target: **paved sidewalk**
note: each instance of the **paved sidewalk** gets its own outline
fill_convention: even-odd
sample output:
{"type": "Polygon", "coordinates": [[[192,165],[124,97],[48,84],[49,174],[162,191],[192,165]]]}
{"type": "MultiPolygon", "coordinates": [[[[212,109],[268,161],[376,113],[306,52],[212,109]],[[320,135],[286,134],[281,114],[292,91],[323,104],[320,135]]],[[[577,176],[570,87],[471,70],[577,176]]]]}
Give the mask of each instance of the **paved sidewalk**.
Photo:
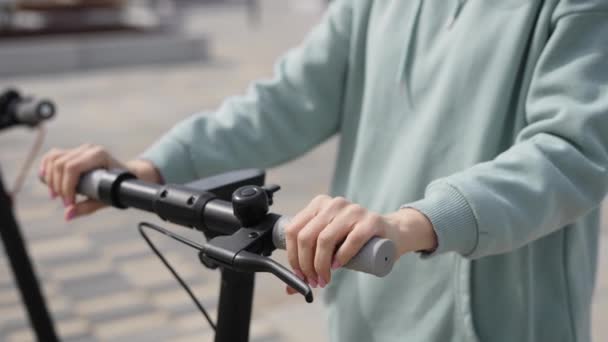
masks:
{"type": "MultiPolygon", "coordinates": [[[[25,78],[0,79],[0,89],[13,83],[33,93],[45,95],[57,101],[59,116],[50,124],[45,150],[51,147],[70,147],[83,142],[99,143],[106,146],[122,159],[134,157],[177,121],[199,110],[215,108],[225,96],[242,93],[251,80],[270,75],[273,61],[289,47],[297,44],[320,16],[316,10],[293,5],[294,1],[263,0],[262,26],[255,28],[247,27],[244,9],[215,5],[191,10],[188,15],[187,30],[209,34],[213,58],[210,62],[168,66],[154,66],[25,78]]],[[[93,217],[69,223],[62,221],[62,205],[50,201],[45,189],[30,177],[18,202],[18,216],[25,232],[61,335],[65,341],[211,341],[211,331],[187,296],[139,237],[135,228],[137,221],[151,218],[135,211],[106,210],[93,217]]],[[[253,341],[325,341],[325,321],[318,290],[315,304],[309,305],[299,296],[286,297],[280,282],[269,275],[259,275],[257,281],[252,330],[253,341]]],[[[302,158],[269,172],[267,179],[284,187],[277,195],[275,211],[293,214],[316,194],[326,192],[333,166],[336,144],[333,139],[302,158]]],[[[215,313],[218,290],[218,274],[200,266],[194,253],[172,242],[156,238],[170,260],[193,288],[205,306],[215,313]]],[[[0,250],[0,341],[29,341],[32,337],[2,250],[0,250]]],[[[27,130],[14,130],[0,136],[0,159],[7,182],[13,179],[33,137],[27,130]]],[[[608,272],[608,254],[603,246],[594,309],[594,341],[608,341],[608,272]]],[[[605,228],[601,243],[607,247],[608,235],[605,228]]],[[[195,238],[201,238],[192,232],[179,230],[195,238]]],[[[284,254],[279,252],[275,255],[284,263],[284,254]]]]}

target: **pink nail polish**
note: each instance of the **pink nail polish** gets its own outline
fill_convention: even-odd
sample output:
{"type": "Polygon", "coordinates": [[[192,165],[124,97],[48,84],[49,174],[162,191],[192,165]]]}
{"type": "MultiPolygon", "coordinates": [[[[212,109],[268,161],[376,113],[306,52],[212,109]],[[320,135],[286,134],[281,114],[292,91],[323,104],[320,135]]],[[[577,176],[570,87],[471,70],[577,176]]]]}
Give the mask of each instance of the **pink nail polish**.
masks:
{"type": "Polygon", "coordinates": [[[331,269],[334,270],[335,270],[341,267],[342,265],[336,260],[334,260],[331,266],[331,269]]]}
{"type": "Polygon", "coordinates": [[[317,288],[317,282],[313,279],[309,279],[308,282],[309,283],[311,287],[316,288],[317,288]]]}
{"type": "Polygon", "coordinates": [[[39,172],[38,176],[40,177],[38,178],[42,178],[44,175],[45,171],[44,169],[40,169],[39,172]]]}
{"type": "Polygon", "coordinates": [[[50,195],[52,199],[55,199],[57,196],[57,194],[52,190],[50,190],[50,195]]]}
{"type": "Polygon", "coordinates": [[[75,209],[76,208],[72,207],[66,212],[65,218],[67,222],[68,221],[72,220],[75,216],[75,209]]]}
{"type": "Polygon", "coordinates": [[[324,279],[320,276],[319,275],[318,280],[319,286],[324,289],[327,284],[324,279]]]}

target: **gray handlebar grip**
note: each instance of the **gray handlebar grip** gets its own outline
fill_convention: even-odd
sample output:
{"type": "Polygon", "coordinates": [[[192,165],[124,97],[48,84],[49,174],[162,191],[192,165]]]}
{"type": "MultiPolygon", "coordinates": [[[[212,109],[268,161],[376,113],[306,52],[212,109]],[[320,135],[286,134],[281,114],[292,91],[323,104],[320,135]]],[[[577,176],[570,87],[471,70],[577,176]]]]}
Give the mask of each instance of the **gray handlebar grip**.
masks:
{"type": "Polygon", "coordinates": [[[98,191],[100,182],[104,176],[108,171],[104,169],[97,169],[82,175],[76,188],[78,193],[92,199],[100,199],[98,191]]]}
{"type": "MultiPolygon", "coordinates": [[[[391,271],[396,258],[396,249],[395,245],[391,240],[377,237],[372,237],[362,248],[344,267],[349,269],[374,275],[380,277],[384,277],[391,271]]],[[[283,216],[275,224],[273,231],[273,242],[276,248],[282,249],[286,249],[285,234],[285,230],[291,218],[283,216]]]]}
{"type": "Polygon", "coordinates": [[[36,126],[41,122],[49,119],[54,116],[55,112],[55,107],[53,103],[47,100],[38,100],[29,98],[24,100],[16,106],[15,111],[15,115],[16,119],[19,123],[24,124],[31,126],[36,126]]]}

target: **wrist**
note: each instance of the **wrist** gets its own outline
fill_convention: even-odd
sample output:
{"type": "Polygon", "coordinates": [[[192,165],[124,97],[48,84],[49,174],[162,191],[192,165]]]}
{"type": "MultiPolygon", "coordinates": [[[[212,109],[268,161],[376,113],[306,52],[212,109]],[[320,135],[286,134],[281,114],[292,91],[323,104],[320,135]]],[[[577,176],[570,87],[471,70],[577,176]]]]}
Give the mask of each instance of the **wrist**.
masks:
{"type": "Polygon", "coordinates": [[[162,176],[154,164],[147,160],[141,159],[137,159],[129,161],[125,164],[127,170],[134,174],[138,179],[145,181],[159,184],[163,182],[162,176]]]}
{"type": "Polygon", "coordinates": [[[437,237],[431,222],[424,214],[417,210],[412,208],[404,208],[388,215],[388,218],[395,228],[396,234],[395,240],[399,256],[409,252],[416,251],[433,252],[437,247],[437,237]]]}

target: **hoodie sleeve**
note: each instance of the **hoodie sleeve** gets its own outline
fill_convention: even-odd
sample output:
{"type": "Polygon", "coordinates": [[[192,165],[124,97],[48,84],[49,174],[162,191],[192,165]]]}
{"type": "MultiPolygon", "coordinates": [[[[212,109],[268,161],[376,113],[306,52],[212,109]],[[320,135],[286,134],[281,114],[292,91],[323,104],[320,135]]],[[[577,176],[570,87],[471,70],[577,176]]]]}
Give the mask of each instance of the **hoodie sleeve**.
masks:
{"type": "Polygon", "coordinates": [[[337,132],[339,124],[345,76],[348,62],[352,10],[350,6],[351,0],[333,2],[318,26],[311,32],[301,46],[287,53],[275,66],[275,73],[272,79],[254,83],[245,95],[227,99],[216,112],[197,114],[179,123],[140,156],[150,161],[158,168],[166,182],[180,183],[233,169],[250,167],[265,168],[299,156],[337,132]]]}
{"type": "Polygon", "coordinates": [[[428,186],[423,200],[405,205],[422,211],[433,223],[438,239],[438,248],[432,255],[452,251],[470,258],[476,258],[510,251],[549,234],[574,221],[599,205],[608,190],[608,11],[590,7],[577,12],[564,11],[558,6],[554,19],[553,30],[535,68],[525,106],[527,125],[519,134],[514,145],[491,161],[481,163],[463,171],[435,181],[428,186]]]}

